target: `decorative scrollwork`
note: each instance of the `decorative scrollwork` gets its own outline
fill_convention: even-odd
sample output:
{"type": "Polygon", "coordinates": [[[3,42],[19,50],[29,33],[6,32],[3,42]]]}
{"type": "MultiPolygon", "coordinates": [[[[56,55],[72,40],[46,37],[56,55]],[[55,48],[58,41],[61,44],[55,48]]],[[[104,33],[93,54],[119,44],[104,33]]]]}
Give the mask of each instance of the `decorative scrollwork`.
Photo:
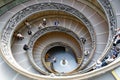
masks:
{"type": "MultiPolygon", "coordinates": [[[[63,4],[57,3],[38,3],[40,4],[35,4],[27,7],[17,13],[11,18],[9,20],[4,29],[2,36],[2,41],[4,44],[5,40],[8,40],[9,40],[10,36],[19,23],[27,17],[37,12],[49,10],[57,10],[66,12],[75,16],[83,22],[86,26],[91,34],[91,36],[94,42],[95,38],[93,35],[94,35],[94,31],[92,26],[88,19],[81,13],[77,10],[69,6],[63,4]],[[10,29],[12,30],[9,30],[10,29]]],[[[7,43],[8,41],[5,42],[7,43]]]]}
{"type": "Polygon", "coordinates": [[[116,34],[114,33],[114,29],[117,27],[116,18],[111,5],[109,1],[110,0],[98,0],[98,1],[104,9],[107,14],[106,14],[108,17],[108,21],[110,22],[108,22],[110,26],[111,32],[112,30],[112,35],[116,34]]]}

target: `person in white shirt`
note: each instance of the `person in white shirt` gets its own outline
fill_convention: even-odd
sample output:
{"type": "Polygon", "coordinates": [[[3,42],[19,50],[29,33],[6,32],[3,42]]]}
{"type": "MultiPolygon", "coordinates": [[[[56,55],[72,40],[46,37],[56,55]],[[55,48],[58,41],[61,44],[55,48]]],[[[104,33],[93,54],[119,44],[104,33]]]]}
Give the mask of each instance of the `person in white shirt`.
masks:
{"type": "Polygon", "coordinates": [[[120,34],[117,34],[119,35],[115,35],[117,36],[115,37],[113,42],[113,46],[115,46],[120,43],[120,34]]]}
{"type": "Polygon", "coordinates": [[[120,34],[120,28],[116,28],[118,29],[115,29],[116,33],[116,35],[120,34]]]}
{"type": "Polygon", "coordinates": [[[89,55],[91,53],[87,50],[85,50],[84,53],[85,56],[89,55]]]}
{"type": "Polygon", "coordinates": [[[102,62],[102,66],[101,64],[102,67],[107,65],[115,60],[116,56],[115,58],[115,55],[111,55],[113,56],[108,56],[108,58],[102,62]]]}
{"type": "Polygon", "coordinates": [[[97,60],[94,67],[93,68],[93,69],[97,69],[101,68],[102,62],[98,60],[97,60]]]}
{"type": "Polygon", "coordinates": [[[25,24],[28,29],[31,29],[31,25],[30,24],[26,19],[25,24]]]}
{"type": "Polygon", "coordinates": [[[16,35],[19,40],[23,40],[24,38],[24,36],[19,32],[18,31],[17,35],[16,35]]]}
{"type": "Polygon", "coordinates": [[[43,26],[41,22],[38,27],[38,29],[41,29],[45,27],[43,26]]]}

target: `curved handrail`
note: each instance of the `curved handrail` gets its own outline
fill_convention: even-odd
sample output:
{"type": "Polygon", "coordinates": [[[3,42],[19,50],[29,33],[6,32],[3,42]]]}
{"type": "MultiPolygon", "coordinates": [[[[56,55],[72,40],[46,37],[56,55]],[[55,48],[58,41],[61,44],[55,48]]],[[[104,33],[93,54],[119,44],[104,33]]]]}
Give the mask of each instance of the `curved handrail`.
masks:
{"type": "MultiPolygon", "coordinates": [[[[96,44],[95,39],[92,43],[94,44],[91,48],[92,48],[92,50],[90,54],[91,54],[88,59],[87,63],[86,63],[81,67],[77,69],[80,70],[87,66],[91,60],[94,54],[96,49],[96,45],[94,45],[96,44]]],[[[75,18],[70,19],[72,18],[68,18],[68,16],[66,17],[67,16],[63,16],[54,15],[52,16],[45,16],[48,18],[54,18],[56,16],[57,18],[61,18],[62,17],[66,19],[69,19],[74,20],[78,22],[80,21],[73,19],[75,18]]],[[[45,17],[41,17],[39,20],[43,19],[45,17]]],[[[95,31],[93,36],[96,35],[95,31]]],[[[35,22],[34,20],[33,22],[35,22]]],[[[95,38],[96,38],[96,37],[95,36],[95,38]]],[[[84,50],[84,49],[83,48],[83,50],[84,50]]]]}
{"type": "MultiPolygon", "coordinates": [[[[105,56],[109,54],[106,54],[107,53],[111,50],[112,44],[114,42],[110,42],[109,46],[108,47],[105,51],[105,54],[104,56],[98,59],[98,60],[102,61],[105,57],[105,56]]],[[[79,72],[79,73],[83,73],[91,71],[95,65],[95,63],[88,68],[84,70],[80,71],[79,72]]]]}
{"type": "Polygon", "coordinates": [[[32,53],[28,50],[27,52],[29,59],[29,60],[32,64],[32,66],[40,72],[40,73],[48,75],[51,73],[47,72],[44,71],[40,68],[38,66],[34,61],[35,60],[31,57],[34,57],[30,54],[28,53],[32,53]]]}
{"type": "MultiPolygon", "coordinates": [[[[113,36],[115,33],[114,29],[115,29],[117,24],[116,23],[116,18],[111,5],[109,1],[107,0],[97,0],[100,5],[101,5],[104,10],[106,14],[109,25],[109,30],[110,34],[109,35],[109,39],[105,48],[103,52],[103,53],[99,59],[100,60],[101,60],[105,57],[107,52],[108,52],[111,47],[112,43],[112,40],[111,40],[113,36]]],[[[89,71],[90,69],[89,68],[84,71],[89,71]]],[[[91,66],[92,67],[94,64],[91,66]]]]}
{"type": "MultiPolygon", "coordinates": [[[[27,72],[21,71],[23,69],[17,70],[17,69],[19,69],[19,68],[15,68],[15,64],[14,67],[15,69],[21,73],[23,72],[24,75],[26,73],[27,76],[29,74],[29,77],[30,75],[33,75],[33,79],[36,76],[36,80],[38,77],[37,75],[34,75],[29,73],[27,74],[27,72]]],[[[4,52],[4,51],[1,51],[4,52]]],[[[12,66],[12,65],[11,65],[12,66]]],[[[42,76],[41,76],[42,77],[42,76]]],[[[40,77],[39,77],[40,78],[40,77]]],[[[67,78],[67,77],[66,77],[67,78]]]]}
{"type": "MultiPolygon", "coordinates": [[[[64,79],[84,79],[97,75],[101,74],[114,68],[118,66],[119,66],[120,62],[120,58],[119,58],[112,63],[104,67],[94,71],[89,72],[85,74],[78,75],[74,76],[69,76],[61,77],[63,76],[59,77],[54,76],[54,78],[53,78],[49,76],[46,77],[46,76],[37,75],[29,73],[26,71],[22,71],[22,69],[19,70],[18,66],[13,65],[15,66],[11,66],[12,67],[17,71],[25,75],[26,76],[36,79],[61,79],[59,78],[64,79]],[[103,72],[101,72],[102,69],[103,72]]],[[[9,62],[7,63],[10,65],[9,62]]]]}
{"type": "MultiPolygon", "coordinates": [[[[34,65],[36,69],[37,67],[37,71],[38,69],[41,73],[41,69],[38,67],[37,66],[34,61],[32,54],[34,54],[32,52],[34,44],[40,37],[47,33],[54,31],[63,32],[70,35],[75,38],[79,45],[80,46],[81,46],[81,42],[78,36],[72,31],[68,29],[58,26],[59,27],[53,26],[49,26],[51,27],[47,27],[40,30],[35,33],[31,38],[29,42],[28,46],[30,46],[28,52],[29,58],[33,65],[33,67],[34,65]]],[[[85,56],[81,56],[83,60],[83,58],[85,56]]],[[[43,60],[42,60],[43,62],[45,61],[43,60]]],[[[49,69],[48,69],[48,70],[52,71],[49,69]]],[[[81,65],[80,63],[79,65],[81,65]]],[[[78,53],[77,52],[77,54],[78,54],[78,53]]],[[[42,72],[43,72],[43,71],[42,70],[42,72]]],[[[44,73],[45,73],[45,72],[44,71],[44,73]]]]}
{"type": "MultiPolygon", "coordinates": [[[[1,41],[4,46],[5,44],[7,48],[7,45],[9,48],[9,45],[6,44],[10,44],[9,40],[11,39],[7,39],[5,38],[10,38],[12,35],[16,26],[20,23],[20,21],[29,16],[32,14],[33,14],[39,11],[45,11],[47,8],[47,10],[53,8],[53,10],[55,10],[66,11],[66,12],[71,14],[75,16],[83,22],[87,27],[91,34],[93,40],[94,38],[94,33],[92,32],[94,32],[89,21],[87,20],[85,16],[78,11],[74,9],[73,8],[62,4],[54,3],[38,3],[40,4],[36,4],[28,7],[19,12],[11,18],[8,22],[9,23],[5,25],[7,26],[3,29],[3,33],[1,37],[2,40],[1,41]],[[72,9],[72,14],[71,12],[72,9]],[[93,31],[90,31],[91,30],[93,31]]],[[[5,52],[2,46],[1,49],[3,49],[3,53],[7,53],[9,52],[5,52]]],[[[11,51],[10,52],[11,54],[11,51]]]]}
{"type": "MultiPolygon", "coordinates": [[[[102,55],[101,55],[101,57],[98,59],[101,60],[108,54],[106,54],[111,49],[111,46],[112,46],[112,40],[111,39],[115,33],[113,29],[116,28],[116,18],[112,9],[112,6],[110,5],[110,2],[107,0],[105,2],[104,0],[97,0],[103,8],[105,12],[108,20],[108,23],[109,23],[109,28],[110,28],[110,31],[109,31],[111,34],[109,34],[109,39],[105,48],[102,55]],[[105,5],[102,5],[102,4],[105,4],[105,5]],[[109,9],[109,8],[111,8],[109,9]],[[107,13],[109,13],[107,14],[107,13]],[[107,9],[108,8],[108,9],[107,9]],[[110,14],[110,15],[109,15],[110,14]],[[110,23],[109,22],[110,22],[110,23]],[[112,35],[111,35],[112,34],[112,35]]],[[[80,71],[80,73],[84,73],[84,72],[87,72],[91,70],[93,66],[95,65],[95,63],[92,66],[84,70],[80,71]]]]}
{"type": "MultiPolygon", "coordinates": [[[[108,22],[109,26],[109,30],[110,34],[109,35],[109,39],[105,48],[103,52],[104,54],[111,43],[111,40],[114,34],[115,34],[114,30],[117,26],[117,22],[116,24],[117,20],[116,22],[116,17],[114,13],[111,5],[109,1],[107,0],[97,0],[99,4],[100,4],[104,11],[107,17],[108,22]]],[[[101,55],[100,59],[101,58],[104,57],[105,54],[101,55]]]]}
{"type": "MultiPolygon", "coordinates": [[[[96,49],[96,44],[95,46],[96,42],[95,39],[92,43],[95,45],[92,45],[91,49],[92,47],[92,50],[88,59],[87,63],[86,63],[81,67],[77,69],[80,70],[87,66],[91,60],[94,54],[96,49]]],[[[53,15],[51,16],[45,16],[48,18],[54,18],[56,16],[56,18],[62,18],[69,19],[74,20],[78,22],[79,22],[79,20],[72,18],[73,19],[69,18],[67,17],[69,16],[65,17],[67,16],[61,16],[55,15],[55,16],[53,15]]],[[[41,20],[45,17],[41,17],[40,19],[37,20],[41,20]]],[[[96,35],[95,31],[93,36],[96,35]]],[[[34,20],[33,22],[35,22],[34,20]]],[[[96,37],[95,36],[95,38],[96,38],[96,37]]],[[[84,49],[83,48],[83,50],[84,50],[84,49]]]]}

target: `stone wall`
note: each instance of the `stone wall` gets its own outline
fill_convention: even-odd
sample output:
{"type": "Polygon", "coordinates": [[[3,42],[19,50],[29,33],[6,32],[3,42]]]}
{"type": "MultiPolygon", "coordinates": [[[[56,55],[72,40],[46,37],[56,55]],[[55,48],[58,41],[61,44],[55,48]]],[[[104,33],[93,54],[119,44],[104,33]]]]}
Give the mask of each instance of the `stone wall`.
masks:
{"type": "Polygon", "coordinates": [[[28,0],[0,0],[0,15],[4,14],[5,12],[18,5],[27,1],[30,1],[28,0]]]}

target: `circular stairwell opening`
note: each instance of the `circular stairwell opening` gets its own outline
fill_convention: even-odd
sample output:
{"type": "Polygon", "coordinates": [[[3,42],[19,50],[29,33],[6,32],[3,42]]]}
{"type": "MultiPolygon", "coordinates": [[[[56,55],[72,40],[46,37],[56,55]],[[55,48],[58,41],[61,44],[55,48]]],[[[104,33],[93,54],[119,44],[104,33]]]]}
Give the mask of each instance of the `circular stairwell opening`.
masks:
{"type": "Polygon", "coordinates": [[[52,63],[52,66],[51,66],[54,71],[58,73],[68,73],[74,70],[78,67],[78,64],[76,60],[76,56],[73,50],[69,47],[60,46],[57,46],[50,48],[45,55],[45,61],[47,62],[48,61],[52,63]]]}

